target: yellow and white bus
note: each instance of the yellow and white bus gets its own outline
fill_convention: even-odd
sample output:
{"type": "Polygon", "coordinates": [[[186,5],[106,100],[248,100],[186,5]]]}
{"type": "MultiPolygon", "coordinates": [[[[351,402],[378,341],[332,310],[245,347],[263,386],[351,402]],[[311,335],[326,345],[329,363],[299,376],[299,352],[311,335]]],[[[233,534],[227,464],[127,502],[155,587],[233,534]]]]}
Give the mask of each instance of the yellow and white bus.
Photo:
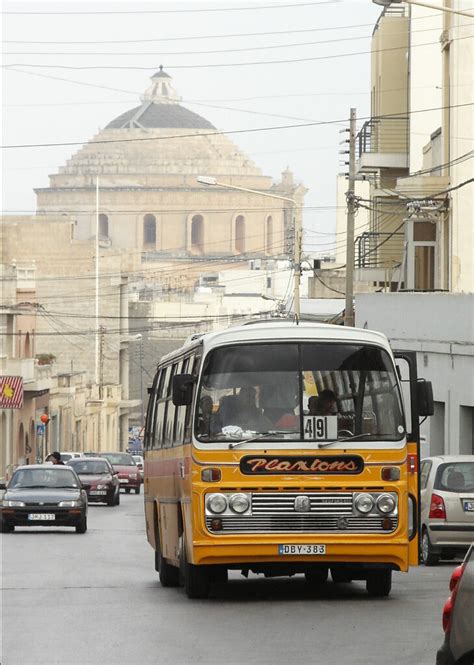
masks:
{"type": "Polygon", "coordinates": [[[392,570],[406,571],[418,562],[418,479],[419,417],[432,414],[431,384],[417,380],[415,354],[401,353],[397,362],[384,334],[372,331],[320,324],[281,322],[260,322],[190,338],[183,347],[161,358],[150,390],[145,431],[145,510],[148,539],[155,551],[155,566],[163,586],[184,585],[189,598],[208,596],[211,583],[226,581],[229,569],[269,576],[303,574],[311,585],[325,582],[330,571],[334,583],[364,579],[370,596],[387,596],[391,589],[392,570]],[[409,370],[406,381],[409,418],[403,405],[401,370],[394,363],[403,362],[409,370]]]}

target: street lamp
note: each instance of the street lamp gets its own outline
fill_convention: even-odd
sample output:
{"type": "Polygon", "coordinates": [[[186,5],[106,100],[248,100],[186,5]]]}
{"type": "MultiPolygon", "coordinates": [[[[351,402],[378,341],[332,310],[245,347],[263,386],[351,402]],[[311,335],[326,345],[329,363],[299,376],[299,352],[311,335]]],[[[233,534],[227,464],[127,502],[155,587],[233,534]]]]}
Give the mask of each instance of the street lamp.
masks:
{"type": "Polygon", "coordinates": [[[294,237],[294,256],[293,260],[294,266],[294,311],[298,322],[300,318],[300,286],[301,264],[302,225],[301,222],[301,208],[294,199],[252,189],[221,182],[214,177],[210,176],[197,176],[198,183],[210,186],[216,186],[251,193],[270,198],[286,201],[292,204],[295,239],[294,237]]]}
{"type": "Polygon", "coordinates": [[[411,4],[427,8],[460,15],[465,16],[470,18],[474,18],[474,14],[461,10],[453,9],[449,7],[443,6],[438,6],[433,4],[422,2],[418,0],[372,0],[374,4],[377,4],[382,6],[387,7],[393,4],[399,4],[403,2],[407,4],[411,4]]]}
{"type": "Polygon", "coordinates": [[[144,424],[144,406],[143,383],[143,336],[140,332],[128,338],[129,341],[140,341],[139,350],[139,360],[140,382],[140,388],[141,410],[141,428],[144,424]]]}

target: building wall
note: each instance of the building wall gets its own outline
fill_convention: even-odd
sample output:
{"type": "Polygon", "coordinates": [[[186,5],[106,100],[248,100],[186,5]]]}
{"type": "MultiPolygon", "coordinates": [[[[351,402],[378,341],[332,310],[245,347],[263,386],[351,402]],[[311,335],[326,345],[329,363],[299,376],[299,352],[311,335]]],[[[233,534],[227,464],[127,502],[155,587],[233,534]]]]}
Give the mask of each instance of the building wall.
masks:
{"type": "MultiPolygon", "coordinates": [[[[474,28],[473,21],[460,15],[451,15],[445,18],[446,25],[452,26],[446,32],[449,41],[449,103],[451,107],[446,128],[449,133],[449,152],[446,161],[456,160],[472,150],[474,133],[474,116],[472,106],[474,100],[474,28]]],[[[451,215],[452,233],[451,241],[452,251],[451,287],[454,292],[474,293],[474,232],[472,223],[474,206],[474,187],[472,183],[452,192],[452,211],[451,215]]],[[[451,186],[458,186],[473,177],[473,163],[472,158],[449,167],[451,186]]],[[[466,3],[460,0],[454,0],[452,5],[466,10],[466,3]]]]}
{"type": "Polygon", "coordinates": [[[421,293],[357,294],[355,298],[356,326],[380,331],[387,334],[393,349],[413,350],[417,352],[419,376],[432,381],[435,404],[435,416],[428,419],[422,427],[422,433],[427,438],[423,453],[474,454],[473,430],[472,426],[474,410],[474,294],[421,293]]]}
{"type": "MultiPolygon", "coordinates": [[[[411,5],[410,38],[410,49],[409,104],[411,113],[410,120],[410,147],[409,164],[411,173],[423,168],[423,148],[430,140],[430,136],[442,123],[442,113],[440,109],[442,105],[442,55],[439,40],[443,27],[443,12],[411,5]],[[428,112],[417,113],[423,109],[436,109],[428,112]]],[[[441,0],[435,0],[430,4],[442,5],[441,0]]]]}

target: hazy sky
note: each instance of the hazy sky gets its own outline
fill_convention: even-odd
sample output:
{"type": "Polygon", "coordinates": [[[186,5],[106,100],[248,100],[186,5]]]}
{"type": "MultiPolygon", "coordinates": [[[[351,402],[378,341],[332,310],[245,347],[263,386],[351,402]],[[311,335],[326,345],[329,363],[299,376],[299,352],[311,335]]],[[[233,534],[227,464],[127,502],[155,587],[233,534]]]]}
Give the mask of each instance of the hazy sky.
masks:
{"type": "MultiPolygon", "coordinates": [[[[208,119],[220,130],[252,129],[314,121],[342,120],[348,117],[351,105],[357,107],[360,118],[369,112],[370,36],[381,9],[368,0],[341,0],[310,2],[299,0],[235,0],[231,2],[41,2],[16,2],[3,2],[3,65],[13,65],[3,69],[3,145],[55,142],[87,141],[113,118],[138,103],[150,77],[161,63],[173,78],[184,105],[208,119]],[[282,34],[248,35],[273,32],[282,34]]],[[[339,154],[342,124],[237,134],[233,139],[266,173],[277,178],[288,165],[309,190],[305,201],[308,207],[335,207],[335,177],[342,168],[339,154]]],[[[69,146],[3,150],[4,185],[2,211],[35,211],[34,187],[47,187],[48,177],[79,148],[69,146]]],[[[304,221],[306,228],[325,232],[334,230],[334,208],[305,210],[304,221]]],[[[317,241],[323,248],[331,240],[326,236],[306,237],[307,246],[317,241]]]]}

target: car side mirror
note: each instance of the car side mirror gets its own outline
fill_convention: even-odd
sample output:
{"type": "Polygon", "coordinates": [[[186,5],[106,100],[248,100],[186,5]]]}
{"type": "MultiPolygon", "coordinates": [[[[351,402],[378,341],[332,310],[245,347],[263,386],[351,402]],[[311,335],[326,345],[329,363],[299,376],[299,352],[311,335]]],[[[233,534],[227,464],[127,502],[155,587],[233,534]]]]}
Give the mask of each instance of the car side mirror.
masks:
{"type": "Polygon", "coordinates": [[[172,401],[175,406],[184,406],[192,404],[192,397],[194,381],[194,377],[190,374],[178,374],[173,377],[172,388],[172,401]]]}
{"type": "Polygon", "coordinates": [[[417,383],[417,393],[418,415],[421,417],[433,416],[434,412],[434,405],[432,384],[430,381],[420,380],[417,383]]]}

